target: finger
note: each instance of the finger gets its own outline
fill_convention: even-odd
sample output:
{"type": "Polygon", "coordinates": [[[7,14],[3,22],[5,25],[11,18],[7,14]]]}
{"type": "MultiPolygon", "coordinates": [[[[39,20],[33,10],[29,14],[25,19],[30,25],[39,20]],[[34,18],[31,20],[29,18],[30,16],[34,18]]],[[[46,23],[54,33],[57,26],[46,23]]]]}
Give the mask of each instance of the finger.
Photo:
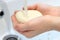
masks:
{"type": "Polygon", "coordinates": [[[21,32],[25,30],[26,25],[22,24],[17,24],[14,28],[19,32],[21,32]]]}
{"type": "Polygon", "coordinates": [[[39,11],[44,15],[48,14],[48,13],[50,10],[52,6],[45,4],[38,4],[37,9],[39,11]]]}
{"type": "Polygon", "coordinates": [[[18,12],[21,10],[18,10],[14,12],[14,15],[18,12]]]}
{"type": "Polygon", "coordinates": [[[17,20],[15,16],[16,14],[19,10],[18,10],[14,12],[14,16],[13,14],[11,18],[12,18],[12,21],[14,24],[17,23],[17,20]]]}
{"type": "Polygon", "coordinates": [[[11,17],[13,24],[17,24],[18,23],[15,16],[14,15],[11,17]]]}
{"type": "Polygon", "coordinates": [[[35,4],[31,6],[28,6],[28,10],[36,10],[37,8],[37,4],[35,4]]]}

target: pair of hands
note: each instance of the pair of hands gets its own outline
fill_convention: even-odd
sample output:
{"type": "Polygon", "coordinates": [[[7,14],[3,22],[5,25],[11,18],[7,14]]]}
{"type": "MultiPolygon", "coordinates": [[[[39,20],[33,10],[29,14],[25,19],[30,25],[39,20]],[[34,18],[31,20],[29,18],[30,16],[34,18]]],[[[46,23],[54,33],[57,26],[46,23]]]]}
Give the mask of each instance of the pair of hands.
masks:
{"type": "Polygon", "coordinates": [[[39,17],[27,22],[22,24],[23,23],[19,23],[16,19],[15,15],[18,11],[17,10],[13,16],[12,14],[12,21],[14,25],[14,29],[18,31],[20,33],[21,33],[27,37],[33,37],[34,36],[42,33],[50,30],[54,30],[55,28],[54,27],[55,23],[53,22],[56,18],[56,17],[60,16],[59,14],[60,12],[58,11],[60,11],[59,7],[49,6],[51,5],[40,4],[36,4],[32,6],[30,6],[29,5],[28,10],[37,10],[42,13],[43,16],[39,17]]]}

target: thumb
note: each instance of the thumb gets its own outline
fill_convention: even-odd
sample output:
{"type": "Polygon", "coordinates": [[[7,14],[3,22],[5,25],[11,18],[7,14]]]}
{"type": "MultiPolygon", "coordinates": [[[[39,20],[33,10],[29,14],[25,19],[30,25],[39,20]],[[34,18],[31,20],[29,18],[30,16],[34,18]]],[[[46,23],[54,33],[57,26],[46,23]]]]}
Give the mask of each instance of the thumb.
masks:
{"type": "Polygon", "coordinates": [[[45,4],[37,4],[37,10],[41,12],[43,15],[47,15],[50,10],[52,6],[45,4]]]}
{"type": "Polygon", "coordinates": [[[38,3],[40,4],[36,4],[29,6],[28,5],[28,10],[37,10],[43,14],[44,15],[46,15],[50,10],[50,9],[52,6],[45,4],[44,4],[38,3]]]}

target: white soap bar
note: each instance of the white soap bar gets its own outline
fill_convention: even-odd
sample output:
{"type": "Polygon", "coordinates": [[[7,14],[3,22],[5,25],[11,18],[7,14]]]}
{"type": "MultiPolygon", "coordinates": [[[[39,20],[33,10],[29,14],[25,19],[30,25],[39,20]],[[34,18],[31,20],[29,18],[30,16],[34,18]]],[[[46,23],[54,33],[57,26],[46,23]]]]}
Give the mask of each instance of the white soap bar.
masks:
{"type": "Polygon", "coordinates": [[[28,10],[25,14],[25,11],[20,11],[16,13],[16,18],[18,21],[23,23],[33,19],[34,18],[41,16],[43,15],[38,11],[36,10],[28,10]]]}

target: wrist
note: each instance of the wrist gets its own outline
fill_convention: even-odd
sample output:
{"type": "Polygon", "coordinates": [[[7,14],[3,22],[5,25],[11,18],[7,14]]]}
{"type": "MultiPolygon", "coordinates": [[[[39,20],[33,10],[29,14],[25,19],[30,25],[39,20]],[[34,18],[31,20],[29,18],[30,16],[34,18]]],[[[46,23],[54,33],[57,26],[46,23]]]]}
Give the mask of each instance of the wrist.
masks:
{"type": "Polygon", "coordinates": [[[53,17],[52,22],[52,26],[54,31],[55,30],[60,31],[60,17],[53,17]]]}

